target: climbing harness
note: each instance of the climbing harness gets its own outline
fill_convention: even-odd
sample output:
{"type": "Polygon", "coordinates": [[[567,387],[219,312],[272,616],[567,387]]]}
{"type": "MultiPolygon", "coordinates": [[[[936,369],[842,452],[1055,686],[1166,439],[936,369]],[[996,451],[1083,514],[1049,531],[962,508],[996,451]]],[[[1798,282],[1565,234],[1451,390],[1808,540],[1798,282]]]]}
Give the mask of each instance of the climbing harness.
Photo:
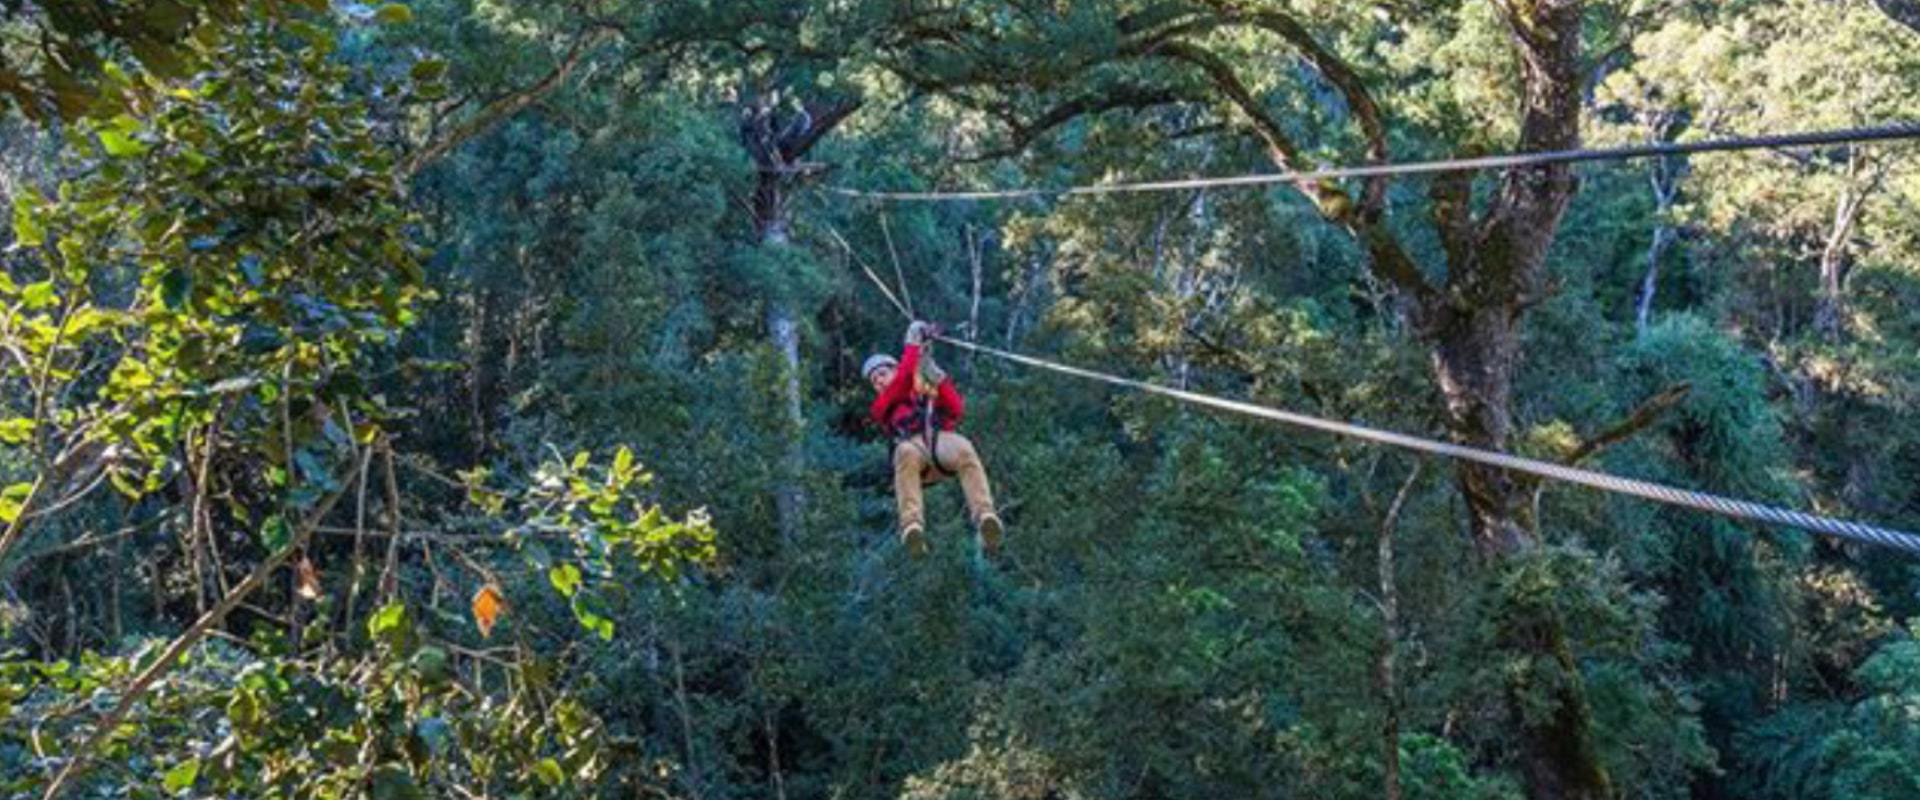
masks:
{"type": "Polygon", "coordinates": [[[938,476],[952,476],[954,472],[945,468],[940,461],[938,446],[942,423],[933,395],[927,395],[922,398],[920,408],[916,410],[916,418],[922,430],[921,437],[922,445],[926,450],[931,467],[938,476]]]}
{"type": "MultiPolygon", "coordinates": [[[[1307,415],[1119,376],[935,334],[932,339],[1015,364],[1256,418],[1501,469],[1747,521],[1791,527],[1852,542],[1895,548],[1920,556],[1920,535],[1498,452],[1307,415]]],[[[1263,175],[1060,188],[948,192],[875,192],[832,187],[826,190],[847,197],[888,202],[929,202],[1076,196],[1184,190],[1211,187],[1253,186],[1335,179],[1507,169],[1569,163],[1770,148],[1780,149],[1920,138],[1920,124],[1900,124],[1822,132],[1729,138],[1687,143],[1664,143],[1605,149],[1585,149],[1400,164],[1382,164],[1263,175]]],[[[827,231],[903,317],[911,321],[917,318],[831,225],[827,231]]]]}

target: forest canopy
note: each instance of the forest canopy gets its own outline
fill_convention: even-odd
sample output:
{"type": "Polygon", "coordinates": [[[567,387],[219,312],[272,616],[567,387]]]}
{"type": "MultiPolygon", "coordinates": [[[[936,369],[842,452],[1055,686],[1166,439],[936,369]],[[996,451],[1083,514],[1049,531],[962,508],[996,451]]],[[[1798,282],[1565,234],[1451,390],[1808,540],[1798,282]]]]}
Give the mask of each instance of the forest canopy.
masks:
{"type": "Polygon", "coordinates": [[[285,3],[8,1],[0,7],[0,788],[5,797],[1126,798],[1913,798],[1920,789],[1920,562],[1913,554],[1706,514],[1239,417],[1024,367],[908,327],[1200,393],[1903,530],[1920,524],[1920,149],[1898,140],[1465,172],[940,203],[882,202],[838,190],[929,192],[1108,184],[1906,124],[1920,120],[1920,12],[1897,0],[1695,1],[946,0],[285,3]],[[896,516],[900,440],[871,356],[922,359],[954,404],[911,420],[969,446],[926,491],[924,521],[896,516]]]}

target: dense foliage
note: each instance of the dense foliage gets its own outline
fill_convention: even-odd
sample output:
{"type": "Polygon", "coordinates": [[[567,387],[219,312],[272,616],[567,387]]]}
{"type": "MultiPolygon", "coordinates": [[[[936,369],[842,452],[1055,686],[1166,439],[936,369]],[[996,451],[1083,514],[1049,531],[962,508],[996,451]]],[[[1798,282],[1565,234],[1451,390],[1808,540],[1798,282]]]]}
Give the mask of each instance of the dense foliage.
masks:
{"type": "Polygon", "coordinates": [[[1910,529],[1920,528],[1919,160],[1900,143],[1597,164],[1577,169],[1004,202],[883,206],[819,188],[959,188],[1120,180],[1875,124],[1919,113],[1920,37],[1891,0],[1328,3],[1316,0],[707,2],[5,3],[0,189],[10,215],[0,286],[0,796],[87,797],[1634,798],[1894,798],[1920,795],[1920,571],[1909,557],[1449,464],[1103,389],[944,348],[1010,526],[1002,558],[980,557],[953,489],[931,491],[932,555],[916,561],[896,541],[885,444],[868,422],[861,359],[898,346],[903,321],[866,273],[960,335],[1187,388],[1910,529]]]}

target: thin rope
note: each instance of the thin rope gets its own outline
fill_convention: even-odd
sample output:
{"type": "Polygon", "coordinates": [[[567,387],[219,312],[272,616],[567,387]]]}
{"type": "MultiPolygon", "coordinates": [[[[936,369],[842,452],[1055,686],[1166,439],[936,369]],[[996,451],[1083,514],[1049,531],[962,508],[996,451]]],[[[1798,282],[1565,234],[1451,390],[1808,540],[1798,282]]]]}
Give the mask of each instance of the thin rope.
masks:
{"type": "Polygon", "coordinates": [[[858,266],[882,294],[901,315],[910,321],[917,319],[909,308],[902,302],[878,275],[857,253],[842,235],[830,224],[823,223],[829,234],[843,250],[850,261],[858,266]]]}
{"type": "Polygon", "coordinates": [[[1393,163],[1252,175],[1048,188],[1026,188],[949,192],[873,191],[841,187],[824,187],[824,191],[845,197],[896,202],[942,202],[1103,195],[1179,191],[1204,188],[1246,187],[1340,179],[1429,174],[1530,167],[1559,164],[1761,149],[1792,149],[1826,145],[1920,139],[1920,123],[1902,122],[1887,125],[1814,132],[1724,138],[1682,143],[1652,143],[1611,148],[1578,149],[1406,163],[1393,163]]]}
{"type": "Polygon", "coordinates": [[[910,318],[917,318],[909,285],[905,278],[900,257],[891,234],[887,215],[882,210],[879,214],[880,225],[890,256],[900,296],[904,302],[905,310],[910,318]]]}
{"type": "Polygon", "coordinates": [[[1474,463],[1748,521],[1792,527],[1845,540],[1900,549],[1920,556],[1920,535],[1736,499],[1450,443],[1443,442],[1236,401],[1076,367],[938,335],[940,341],[1017,364],[1257,418],[1474,463]]]}

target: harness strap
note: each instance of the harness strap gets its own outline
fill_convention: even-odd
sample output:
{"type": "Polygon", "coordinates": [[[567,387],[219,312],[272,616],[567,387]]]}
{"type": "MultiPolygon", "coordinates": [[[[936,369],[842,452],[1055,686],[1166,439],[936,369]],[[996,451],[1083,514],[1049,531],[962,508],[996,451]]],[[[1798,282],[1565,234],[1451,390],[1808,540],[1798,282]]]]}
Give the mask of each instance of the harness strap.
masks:
{"type": "Polygon", "coordinates": [[[911,415],[894,430],[894,442],[916,441],[925,451],[933,469],[942,475],[952,476],[958,474],[941,463],[938,451],[939,436],[942,429],[940,416],[931,396],[927,396],[923,400],[917,399],[913,402],[911,415]]]}
{"type": "Polygon", "coordinates": [[[924,430],[924,440],[930,461],[937,472],[949,475],[955,474],[942,465],[938,453],[938,439],[941,428],[938,422],[933,397],[929,395],[925,400],[924,411],[921,415],[921,419],[924,430]]]}

